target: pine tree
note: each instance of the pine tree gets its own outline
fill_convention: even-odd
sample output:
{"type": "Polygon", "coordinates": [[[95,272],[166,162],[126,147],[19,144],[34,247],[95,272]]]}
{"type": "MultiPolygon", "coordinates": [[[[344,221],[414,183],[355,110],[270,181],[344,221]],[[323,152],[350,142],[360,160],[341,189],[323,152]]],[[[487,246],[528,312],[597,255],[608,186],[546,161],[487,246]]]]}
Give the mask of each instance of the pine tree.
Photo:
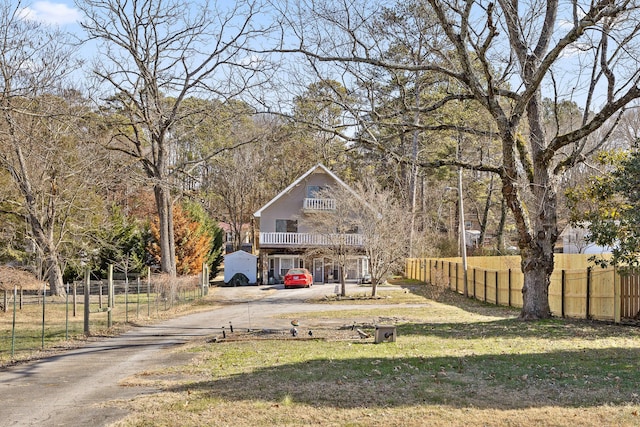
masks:
{"type": "MultiPolygon", "coordinates": [[[[174,221],[174,237],[176,245],[176,269],[178,274],[184,275],[197,274],[201,272],[203,263],[207,263],[212,271],[217,270],[217,265],[211,265],[220,257],[222,240],[216,236],[222,233],[204,212],[200,206],[194,203],[185,203],[184,207],[178,204],[174,205],[173,211],[174,221]]],[[[155,218],[150,227],[152,239],[149,245],[148,249],[153,258],[158,262],[160,261],[160,248],[158,242],[160,237],[159,230],[159,220],[155,218]]]]}

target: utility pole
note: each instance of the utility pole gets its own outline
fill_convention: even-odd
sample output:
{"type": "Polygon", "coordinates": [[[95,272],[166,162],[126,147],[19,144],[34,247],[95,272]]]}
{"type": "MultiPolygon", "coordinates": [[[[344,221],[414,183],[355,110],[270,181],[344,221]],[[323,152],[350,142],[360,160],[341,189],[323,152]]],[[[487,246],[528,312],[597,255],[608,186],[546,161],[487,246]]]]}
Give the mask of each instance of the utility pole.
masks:
{"type": "Polygon", "coordinates": [[[459,226],[460,230],[460,250],[462,259],[463,269],[464,291],[465,297],[468,297],[467,270],[467,262],[466,239],[465,225],[464,212],[463,200],[462,185],[462,168],[458,168],[458,180],[459,212],[459,216],[460,222],[459,226]]]}

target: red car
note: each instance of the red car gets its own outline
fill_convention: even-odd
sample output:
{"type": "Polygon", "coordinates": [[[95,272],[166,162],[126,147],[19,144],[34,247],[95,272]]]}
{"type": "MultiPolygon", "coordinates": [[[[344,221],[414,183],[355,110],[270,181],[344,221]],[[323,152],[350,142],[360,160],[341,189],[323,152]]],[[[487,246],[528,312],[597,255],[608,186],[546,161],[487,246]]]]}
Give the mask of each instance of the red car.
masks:
{"type": "Polygon", "coordinates": [[[307,269],[301,268],[294,268],[289,270],[286,274],[284,278],[284,288],[286,289],[294,287],[308,287],[312,286],[313,282],[313,278],[311,274],[307,269]]]}

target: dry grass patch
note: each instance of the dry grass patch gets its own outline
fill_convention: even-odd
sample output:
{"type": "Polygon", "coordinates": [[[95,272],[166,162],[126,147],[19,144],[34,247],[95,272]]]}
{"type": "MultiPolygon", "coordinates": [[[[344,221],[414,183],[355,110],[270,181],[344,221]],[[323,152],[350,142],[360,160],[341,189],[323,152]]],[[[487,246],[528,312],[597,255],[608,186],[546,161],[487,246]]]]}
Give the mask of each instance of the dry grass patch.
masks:
{"type": "Polygon", "coordinates": [[[143,384],[159,387],[164,392],[127,403],[133,414],[118,426],[177,425],[265,426],[270,425],[370,426],[519,425],[638,425],[640,406],[640,329],[598,323],[555,319],[526,324],[516,319],[517,312],[466,300],[460,301],[458,295],[448,295],[449,302],[461,302],[457,306],[431,301],[423,307],[410,308],[366,305],[352,309],[299,314],[307,324],[315,324],[314,335],[327,334],[321,339],[313,340],[244,338],[235,340],[191,343],[182,349],[194,358],[185,366],[145,373],[143,384]],[[392,315],[399,332],[397,343],[372,344],[372,340],[339,335],[338,322],[347,325],[355,318],[375,319],[392,315]]]}
{"type": "Polygon", "coordinates": [[[445,405],[426,405],[391,408],[386,407],[372,408],[367,407],[328,412],[313,405],[281,402],[231,402],[219,400],[208,401],[206,407],[198,407],[187,393],[170,393],[142,403],[135,402],[136,408],[141,409],[140,413],[114,425],[117,426],[168,426],[198,427],[206,424],[224,427],[283,426],[299,426],[303,425],[365,427],[448,427],[460,425],[471,426],[517,426],[526,425],[566,427],[634,426],[638,424],[637,408],[632,406],[575,409],[552,407],[530,408],[522,410],[477,409],[455,408],[445,405]],[[173,411],[167,416],[167,405],[174,401],[173,411]]]}

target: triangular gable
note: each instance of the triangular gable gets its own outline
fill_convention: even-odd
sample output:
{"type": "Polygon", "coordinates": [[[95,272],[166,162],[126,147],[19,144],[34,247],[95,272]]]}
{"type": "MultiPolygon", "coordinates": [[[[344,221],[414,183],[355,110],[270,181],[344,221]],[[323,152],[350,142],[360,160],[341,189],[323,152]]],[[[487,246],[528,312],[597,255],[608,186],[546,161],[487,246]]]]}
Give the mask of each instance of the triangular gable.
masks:
{"type": "Polygon", "coordinates": [[[272,199],[261,208],[253,214],[254,217],[259,218],[264,210],[273,204],[284,195],[289,192],[299,184],[306,178],[313,173],[318,169],[321,169],[334,179],[338,183],[343,186],[352,193],[357,196],[357,194],[345,183],[336,175],[322,164],[317,164],[302,175],[298,178],[281,192],[272,199]]]}

